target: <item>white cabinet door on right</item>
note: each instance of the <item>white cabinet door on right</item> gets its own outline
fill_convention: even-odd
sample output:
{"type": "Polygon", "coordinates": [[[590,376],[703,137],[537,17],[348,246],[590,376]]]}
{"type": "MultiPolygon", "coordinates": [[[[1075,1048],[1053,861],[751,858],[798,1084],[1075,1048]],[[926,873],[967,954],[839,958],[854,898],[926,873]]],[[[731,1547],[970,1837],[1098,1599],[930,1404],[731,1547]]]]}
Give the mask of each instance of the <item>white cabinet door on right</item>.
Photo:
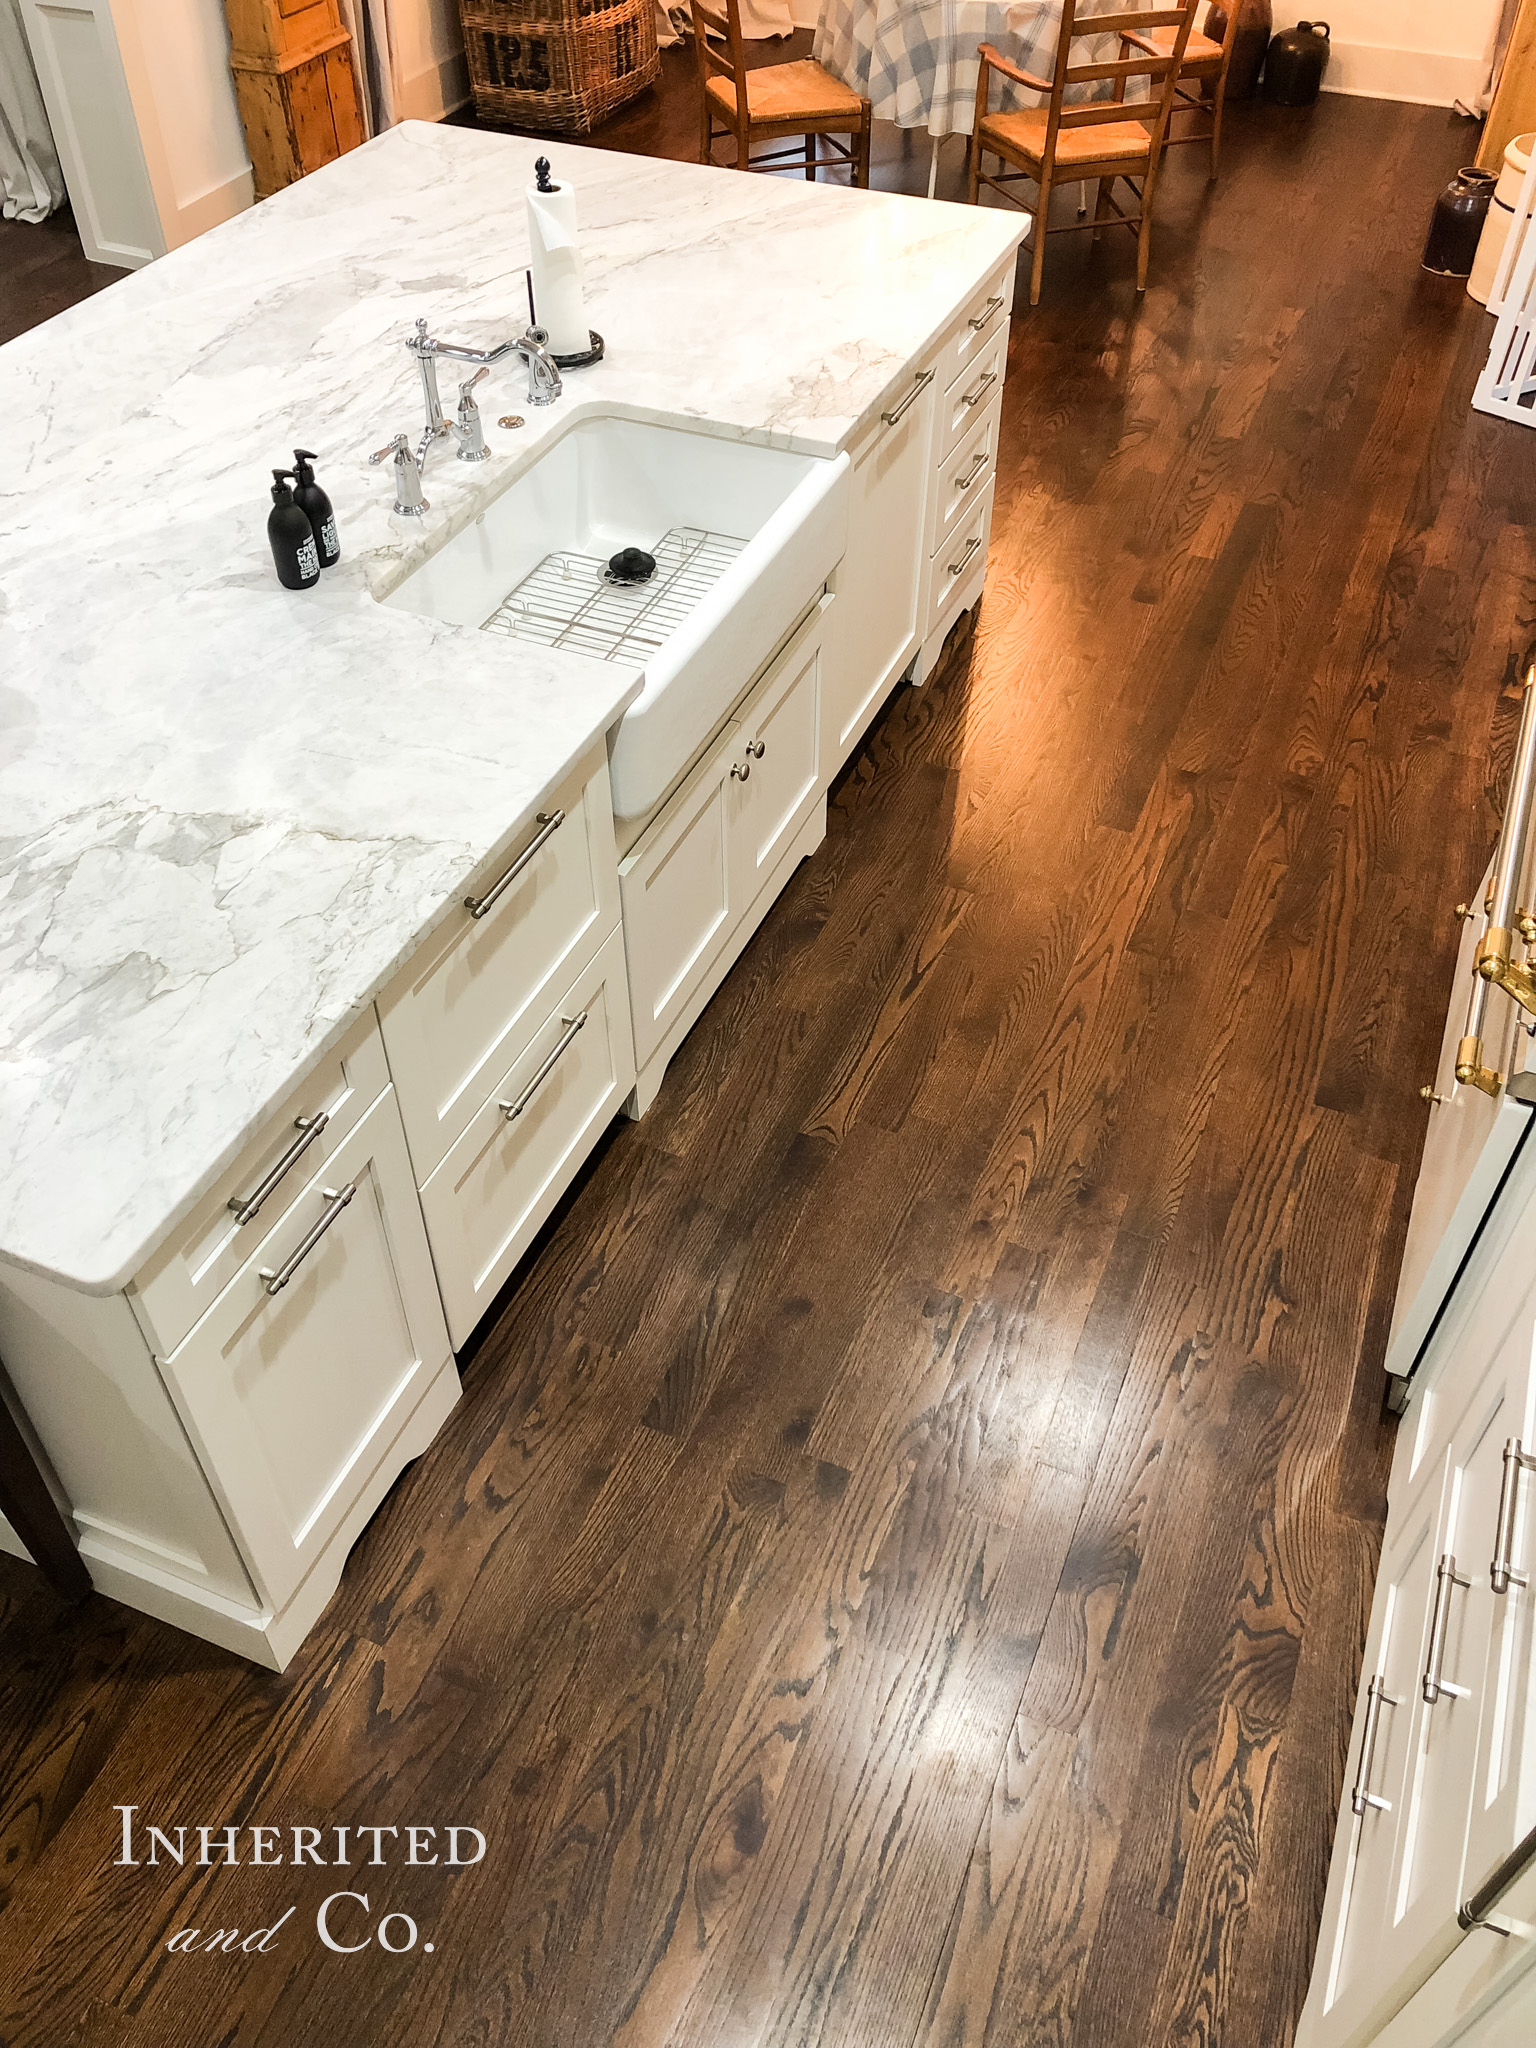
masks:
{"type": "Polygon", "coordinates": [[[1523,1461],[1536,1455],[1536,1292],[1527,1293],[1505,1339],[1487,1402],[1490,1412],[1480,1478],[1481,1551],[1468,1551],[1477,1605],[1488,1610],[1480,1719],[1480,1738],[1468,1831],[1463,1890],[1470,1895],[1536,1822],[1536,1470],[1523,1461]]]}
{"type": "Polygon", "coordinates": [[[1380,2010],[1388,1973],[1382,1950],[1399,1823],[1409,1782],[1413,1703],[1423,1665],[1434,1586],[1442,1488],[1436,1475],[1427,1474],[1381,1558],[1347,1766],[1346,1795],[1337,1830],[1307,2018],[1301,2037],[1311,2048],[1339,2048],[1370,2036],[1363,2023],[1380,2010]]]}
{"type": "Polygon", "coordinates": [[[741,713],[728,776],[733,897],[741,910],[749,908],[804,825],[825,787],[821,769],[823,646],[824,617],[837,601],[824,596],[819,607],[781,654],[741,713]]]}
{"type": "Polygon", "coordinates": [[[730,823],[730,767],[737,757],[735,724],[730,725],[713,753],[697,768],[620,866],[620,888],[632,1009],[635,1059],[641,1070],[678,1018],[746,906],[734,899],[730,823]]]}
{"type": "Polygon", "coordinates": [[[919,644],[919,599],[925,566],[933,409],[933,370],[916,371],[912,384],[886,409],[890,416],[856,457],[850,485],[848,547],[834,578],[836,597],[826,667],[825,766],[830,777],[847,757],[877,708],[904,672],[919,644]]]}

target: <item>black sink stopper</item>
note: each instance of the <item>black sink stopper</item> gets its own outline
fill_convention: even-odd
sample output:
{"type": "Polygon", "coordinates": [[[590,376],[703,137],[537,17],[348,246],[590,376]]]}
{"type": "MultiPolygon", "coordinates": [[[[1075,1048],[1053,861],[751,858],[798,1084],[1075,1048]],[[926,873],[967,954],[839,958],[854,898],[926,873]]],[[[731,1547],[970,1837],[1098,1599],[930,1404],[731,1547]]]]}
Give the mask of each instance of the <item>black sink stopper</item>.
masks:
{"type": "Polygon", "coordinates": [[[656,568],[656,560],[654,556],[639,548],[631,546],[618,551],[609,560],[608,569],[611,580],[622,583],[640,583],[650,579],[656,568]]]}

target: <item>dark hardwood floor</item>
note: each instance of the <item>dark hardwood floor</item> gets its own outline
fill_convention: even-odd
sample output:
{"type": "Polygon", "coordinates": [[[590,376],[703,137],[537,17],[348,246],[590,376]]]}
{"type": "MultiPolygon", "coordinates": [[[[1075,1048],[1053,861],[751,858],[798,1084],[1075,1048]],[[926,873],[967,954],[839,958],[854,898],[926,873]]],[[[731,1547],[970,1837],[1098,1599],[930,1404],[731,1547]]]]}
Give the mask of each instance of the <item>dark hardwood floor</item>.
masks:
{"type": "MultiPolygon", "coordinates": [[[[1310,112],[1236,108],[1221,184],[1181,150],[1161,187],[1149,293],[1137,301],[1130,242],[1053,244],[1041,308],[1016,312],[987,599],[930,688],[898,691],[834,791],[828,830],[698,1025],[644,1122],[615,1128],[467,1360],[463,1407],[358,1543],[338,1597],[287,1675],[265,1675],[96,1596],[72,1613],[29,1570],[0,1559],[0,2016],[5,2048],[1052,2048],[1284,2048],[1310,1969],[1384,1503],[1381,1357],[1455,943],[1451,910],[1487,857],[1535,607],[1530,440],[1467,409],[1489,326],[1460,290],[1417,268],[1431,196],[1468,151],[1466,124],[1422,108],[1330,98],[1310,112]],[[373,1867],[257,1869],[115,1866],[122,1803],[157,1825],[477,1826],[489,1847],[473,1868],[373,1867]],[[339,1939],[408,1912],[433,1952],[331,1954],[314,1932],[318,1902],[340,1890],[339,1939]],[[168,1954],[177,1930],[266,1927],[296,1909],[265,1955],[168,1954]]],[[[602,140],[687,156],[694,90],[684,53],[602,140]]],[[[55,309],[12,254],[35,229],[0,234],[8,319],[55,309]]],[[[879,132],[878,181],[922,189],[928,151],[879,132]]]]}

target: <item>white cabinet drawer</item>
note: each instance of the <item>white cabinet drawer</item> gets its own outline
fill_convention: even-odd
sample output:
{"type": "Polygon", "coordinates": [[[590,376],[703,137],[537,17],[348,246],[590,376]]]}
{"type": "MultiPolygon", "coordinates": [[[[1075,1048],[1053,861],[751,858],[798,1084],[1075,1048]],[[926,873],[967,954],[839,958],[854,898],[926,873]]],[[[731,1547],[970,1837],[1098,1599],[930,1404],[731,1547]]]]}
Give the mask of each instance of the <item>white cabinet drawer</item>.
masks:
{"type": "Polygon", "coordinates": [[[454,1346],[462,1347],[633,1084],[635,1075],[622,930],[614,929],[585,973],[573,983],[420,1193],[454,1346]]]}
{"type": "Polygon", "coordinates": [[[996,397],[984,410],[954,452],[937,466],[931,492],[929,553],[936,553],[953,534],[970,506],[978,501],[995,470],[1001,406],[996,397]]]}
{"type": "Polygon", "coordinates": [[[153,1350],[168,1355],[244,1264],[264,1248],[266,1238],[388,1084],[389,1074],[376,1017],[373,1008],[279,1109],[233,1167],[217,1182],[171,1239],[137,1275],[128,1292],[153,1350]]]}
{"type": "Polygon", "coordinates": [[[162,1374],[269,1604],[282,1607],[345,1518],[450,1350],[394,1094],[387,1090],[298,1194],[264,1246],[264,1259],[248,1263],[162,1368],[162,1374]]]}
{"type": "Polygon", "coordinates": [[[606,758],[601,743],[544,805],[520,844],[489,863],[465,895],[487,905],[479,916],[460,905],[428,940],[378,1002],[384,1040],[418,1183],[424,1182],[477,1112],[493,1083],[526,1047],[558,993],[593,954],[618,917],[617,874],[606,758]]]}
{"type": "Polygon", "coordinates": [[[924,643],[947,630],[950,622],[959,614],[961,594],[973,589],[979,572],[984,574],[988,547],[995,483],[995,478],[989,480],[979,500],[954,527],[944,546],[932,557],[924,643]]]}
{"type": "Polygon", "coordinates": [[[938,389],[946,394],[960,377],[1001,338],[1006,342],[1016,270],[1016,261],[1012,258],[973,295],[942,344],[938,365],[938,389]]]}
{"type": "Polygon", "coordinates": [[[1006,372],[1007,332],[1005,328],[989,340],[968,363],[961,374],[939,400],[935,439],[936,461],[945,462],[965,436],[981,411],[1000,394],[1006,372]]]}

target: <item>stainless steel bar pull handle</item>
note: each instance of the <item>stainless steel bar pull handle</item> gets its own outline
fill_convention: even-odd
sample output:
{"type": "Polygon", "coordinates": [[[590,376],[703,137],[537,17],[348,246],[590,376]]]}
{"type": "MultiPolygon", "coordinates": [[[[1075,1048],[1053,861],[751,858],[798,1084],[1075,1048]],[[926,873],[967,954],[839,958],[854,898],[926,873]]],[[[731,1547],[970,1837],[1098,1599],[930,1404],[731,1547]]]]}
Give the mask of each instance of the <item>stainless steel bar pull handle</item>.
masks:
{"type": "Polygon", "coordinates": [[[356,1194],[356,1183],[351,1183],[340,1190],[324,1188],[318,1190],[328,1205],[321,1217],[279,1269],[261,1268],[258,1274],[269,1296],[274,1296],[284,1288],[315,1246],[331,1227],[356,1194]]]}
{"type": "Polygon", "coordinates": [[[482,918],[564,822],[567,814],[561,808],[550,814],[536,813],[536,821],[542,829],[482,897],[468,896],[463,900],[473,919],[482,918]]]}
{"type": "Polygon", "coordinates": [[[979,534],[971,540],[958,560],[948,566],[947,574],[957,576],[961,574],[981,546],[981,538],[979,534]]]}
{"type": "Polygon", "coordinates": [[[1422,1695],[1426,1704],[1433,1705],[1443,1696],[1466,1697],[1470,1689],[1446,1680],[1442,1674],[1451,1592],[1454,1587],[1469,1588],[1470,1580],[1457,1575],[1455,1556],[1447,1551],[1440,1559],[1436,1574],[1436,1589],[1425,1669],[1422,1680],[1422,1695]]]}
{"type": "Polygon", "coordinates": [[[896,407],[889,411],[882,412],[881,419],[887,425],[896,425],[916,401],[923,391],[934,379],[935,372],[931,370],[918,372],[914,387],[896,407]]]}
{"type": "Polygon", "coordinates": [[[1495,1595],[1505,1595],[1511,1583],[1524,1587],[1527,1583],[1526,1576],[1513,1570],[1512,1553],[1520,1474],[1522,1469],[1536,1469],[1536,1454],[1528,1453],[1519,1439],[1509,1438],[1503,1451],[1503,1468],[1497,1518],[1495,1551],[1490,1570],[1491,1589],[1495,1595]]]}
{"type": "Polygon", "coordinates": [[[983,448],[977,454],[968,471],[955,479],[956,487],[962,491],[969,490],[987,465],[990,458],[990,450],[983,448]]]}
{"type": "Polygon", "coordinates": [[[973,408],[981,402],[988,388],[997,381],[997,373],[988,369],[981,376],[972,390],[962,395],[962,403],[968,408],[973,408]]]}
{"type": "Polygon", "coordinates": [[[987,327],[1006,301],[999,295],[988,299],[985,309],[980,315],[971,317],[968,322],[969,327],[979,333],[987,327]]]}
{"type": "Polygon", "coordinates": [[[589,1011],[583,1010],[575,1019],[560,1018],[562,1025],[566,1027],[557,1043],[546,1057],[521,1093],[511,1101],[499,1101],[497,1105],[509,1123],[522,1114],[544,1081],[588,1020],[589,1011]]]}
{"type": "Polygon", "coordinates": [[[1355,1783],[1351,1793],[1351,1806],[1354,1813],[1361,1816],[1369,1809],[1391,1812],[1391,1802],[1366,1790],[1373,1765],[1381,1707],[1384,1703],[1397,1707],[1399,1700],[1386,1693],[1381,1675],[1377,1674],[1369,1681],[1365,1721],[1355,1783]]]}
{"type": "Polygon", "coordinates": [[[310,1117],[301,1116],[295,1119],[295,1128],[299,1134],[255,1188],[247,1196],[229,1198],[228,1207],[234,1214],[237,1225],[242,1227],[254,1218],[270,1195],[307,1150],[320,1136],[330,1120],[330,1112],[322,1111],[310,1117]]]}

